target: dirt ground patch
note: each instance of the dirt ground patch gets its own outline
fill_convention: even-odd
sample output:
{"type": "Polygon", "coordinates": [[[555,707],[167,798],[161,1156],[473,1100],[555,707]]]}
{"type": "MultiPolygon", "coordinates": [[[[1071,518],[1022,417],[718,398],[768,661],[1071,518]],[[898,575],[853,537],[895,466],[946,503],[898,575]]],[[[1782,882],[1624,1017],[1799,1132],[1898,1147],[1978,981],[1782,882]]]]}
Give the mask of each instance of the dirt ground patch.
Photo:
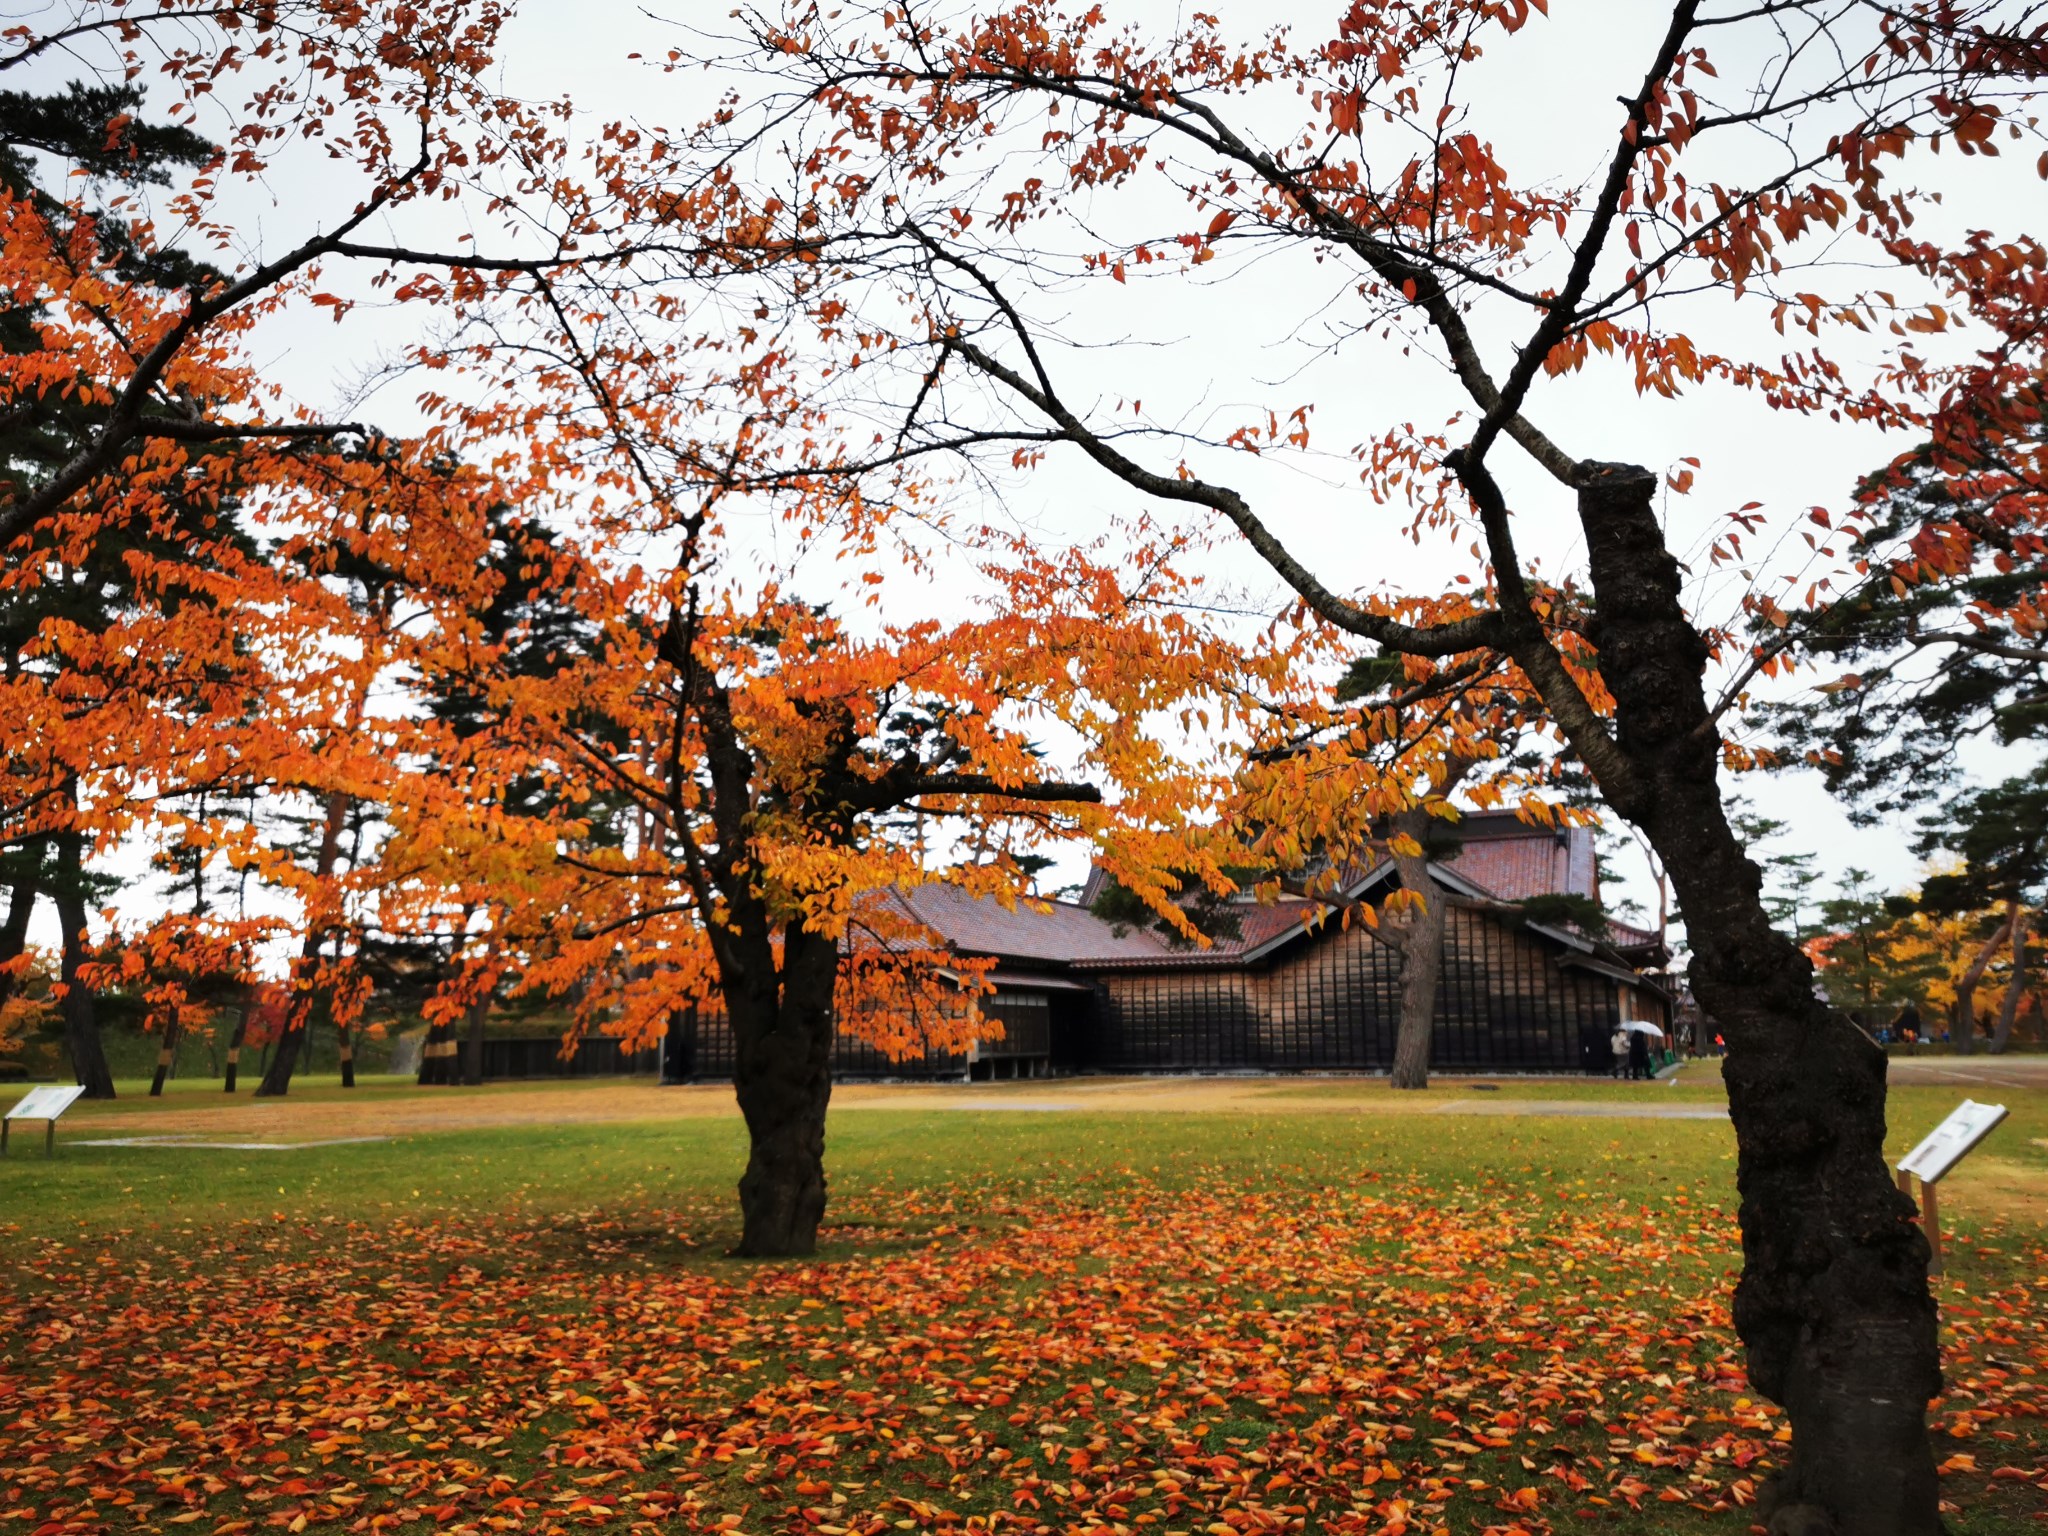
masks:
{"type": "MultiPolygon", "coordinates": [[[[115,1108],[80,1105],[63,1123],[66,1136],[195,1136],[242,1141],[301,1143],[369,1136],[387,1137],[513,1125],[639,1123],[737,1115],[731,1088],[723,1084],[658,1087],[644,1079],[428,1089],[382,1086],[357,1096],[328,1086],[278,1101],[179,1094],[158,1102],[124,1100],[115,1108]]],[[[1438,1078],[1427,1095],[1395,1094],[1379,1078],[1136,1078],[1106,1077],[989,1084],[855,1083],[834,1088],[835,1111],[1198,1114],[1516,1114],[1662,1115],[1676,1106],[1553,1102],[1510,1094],[1492,1098],[1472,1080],[1438,1078]]]]}
{"type": "MultiPolygon", "coordinates": [[[[64,1135],[127,1136],[193,1134],[241,1140],[299,1142],[367,1135],[390,1136],[516,1125],[624,1123],[738,1115],[730,1086],[717,1083],[666,1087],[631,1080],[551,1086],[518,1085],[367,1092],[359,1099],[329,1088],[280,1100],[208,1098],[182,1094],[147,1106],[127,1101],[114,1110],[82,1105],[64,1120],[64,1135]]],[[[1312,1114],[1338,1112],[1411,1113],[1435,1110],[1460,1091],[1454,1082],[1420,1102],[1390,1093],[1379,1079],[1321,1080],[1356,1092],[1303,1097],[1297,1078],[1102,1078],[995,1084],[844,1084],[834,1089],[835,1110],[1312,1114]]]]}

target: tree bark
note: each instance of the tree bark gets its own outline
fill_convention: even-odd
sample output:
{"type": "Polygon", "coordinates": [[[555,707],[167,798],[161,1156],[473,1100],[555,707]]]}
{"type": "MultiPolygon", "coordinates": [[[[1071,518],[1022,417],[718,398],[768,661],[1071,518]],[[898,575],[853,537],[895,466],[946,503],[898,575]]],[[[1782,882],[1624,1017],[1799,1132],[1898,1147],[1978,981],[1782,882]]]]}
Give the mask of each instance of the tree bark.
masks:
{"type": "Polygon", "coordinates": [[[174,1067],[180,1043],[180,1026],[177,1017],[173,1016],[164,1026],[164,1033],[149,1092],[151,1098],[161,1097],[166,1083],[174,1067]]]}
{"type": "Polygon", "coordinates": [[[11,885],[8,910],[4,925],[0,925],[0,1005],[4,1005],[12,995],[17,979],[9,965],[20,958],[25,951],[27,934],[39,888],[39,879],[48,839],[35,837],[25,840],[19,855],[22,862],[22,871],[11,885]]]}
{"type": "Polygon", "coordinates": [[[1949,1025],[1952,1046],[1961,1054],[1974,1054],[1976,1042],[1975,996],[1982,979],[2000,948],[2004,946],[2015,927],[2019,910],[2017,903],[2008,903],[2007,911],[1999,926],[1979,950],[1956,984],[1956,994],[1950,1008],[1949,1025]]]}
{"type": "Polygon", "coordinates": [[[465,1085],[479,1086],[484,1082],[483,1063],[485,1036],[490,1000],[488,994],[472,1004],[468,1016],[468,1030],[462,1060],[461,1080],[465,1085]]]}
{"type": "MultiPolygon", "coordinates": [[[[1719,733],[1702,688],[1708,649],[1682,609],[1680,574],[1655,516],[1656,475],[1635,466],[1584,464],[1580,502],[1598,614],[1593,630],[1603,680],[1617,703],[1612,741],[1588,734],[1584,721],[1568,724],[1610,802],[1644,830],[1671,876],[1694,952],[1691,975],[1700,1003],[1727,1040],[1724,1072],[1736,1137],[1744,1265],[1733,1308],[1754,1387],[1785,1408],[1794,1434],[1773,1493],[1778,1507],[1801,1506],[1798,1529],[1832,1529],[1840,1536],[1937,1536],[1941,1523],[1924,1407],[1940,1388],[1935,1307],[1927,1285],[1928,1248],[1883,1160],[1886,1057],[1851,1024],[1814,996],[1812,966],[1794,943],[1773,930],[1760,898],[1762,879],[1729,826],[1718,787],[1719,733]]],[[[1526,627],[1515,647],[1536,659],[1526,627]]]]}
{"type": "MultiPolygon", "coordinates": [[[[1399,1010],[1390,1085],[1399,1090],[1422,1090],[1428,1087],[1430,1055],[1447,922],[1447,893],[1431,878],[1427,856],[1395,853],[1393,857],[1403,888],[1421,897],[1422,905],[1402,913],[1397,930],[1401,956],[1399,1010]]],[[[1397,831],[1421,841],[1428,831],[1425,811],[1402,812],[1395,822],[1397,831]]]]}
{"type": "MultiPolygon", "coordinates": [[[[260,1097],[286,1096],[302,1044],[311,1026],[313,973],[318,957],[302,955],[291,980],[283,1019],[254,1096],[260,1097]]],[[[310,938],[307,947],[313,947],[310,938]]]]}
{"type": "Polygon", "coordinates": [[[423,1045],[417,1080],[421,1086],[453,1085],[457,1079],[454,1061],[456,1047],[452,1026],[445,1022],[435,1022],[429,1026],[423,1045]]]}
{"type": "MultiPolygon", "coordinates": [[[[326,929],[309,915],[309,924],[278,1041],[254,1096],[259,1097],[286,1096],[304,1037],[311,1026],[314,1009],[311,991],[317,971],[321,947],[327,936],[326,929]]],[[[339,858],[340,838],[348,807],[348,798],[338,791],[328,795],[315,869],[316,880],[323,883],[330,877],[339,858]]],[[[352,1083],[352,1069],[346,1074],[352,1083]]]]}
{"type": "Polygon", "coordinates": [[[255,1005],[252,989],[246,989],[237,1013],[236,1021],[228,1048],[224,1072],[224,1092],[231,1095],[236,1092],[238,1075],[239,1058],[245,1043],[251,1013],[255,1005]]]}
{"type": "Polygon", "coordinates": [[[113,1099],[116,1095],[99,1030],[93,994],[79,975],[86,958],[87,916],[83,882],[83,835],[77,831],[56,833],[57,866],[54,892],[62,934],[61,974],[64,990],[62,1013],[76,1083],[84,1087],[88,1099],[113,1099]]]}
{"type": "Polygon", "coordinates": [[[772,967],[721,968],[736,1045],[735,1089],[749,1135],[749,1161],[739,1184],[743,1231],[737,1255],[752,1257],[805,1257],[813,1254],[826,1202],[824,1153],[838,956],[836,943],[793,924],[785,933],[779,987],[772,967]]]}
{"type": "MultiPolygon", "coordinates": [[[[1426,1089],[1448,919],[1449,895],[1431,876],[1427,847],[1432,839],[1435,819],[1422,805],[1400,812],[1392,820],[1395,833],[1413,840],[1426,851],[1413,855],[1391,854],[1403,887],[1422,896],[1423,909],[1407,913],[1398,930],[1402,956],[1400,1004],[1390,1086],[1404,1090],[1426,1089]]],[[[1452,752],[1432,771],[1431,796],[1447,796],[1477,764],[1478,758],[1452,752]]]]}
{"type": "Polygon", "coordinates": [[[1990,1048],[1991,1054],[2003,1054],[2009,1047],[2020,1001],[2025,991],[2027,938],[2029,915],[2025,909],[2016,905],[2010,935],[2011,969],[1990,1048]]]}

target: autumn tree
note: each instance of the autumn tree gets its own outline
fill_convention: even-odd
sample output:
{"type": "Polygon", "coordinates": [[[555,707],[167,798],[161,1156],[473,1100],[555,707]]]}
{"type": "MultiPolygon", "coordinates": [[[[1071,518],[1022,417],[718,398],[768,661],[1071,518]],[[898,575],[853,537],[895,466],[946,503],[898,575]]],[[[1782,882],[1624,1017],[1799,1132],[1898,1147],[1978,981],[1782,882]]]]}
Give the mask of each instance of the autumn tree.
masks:
{"type": "Polygon", "coordinates": [[[1869,574],[1845,600],[1799,612],[1787,632],[1795,653],[1824,673],[1815,688],[1778,708],[1787,760],[1814,764],[1860,823],[1923,808],[1915,848],[1926,859],[1962,864],[1926,880],[1919,898],[1937,918],[1994,909],[1957,981],[1947,1017],[1950,1040],[1966,1055],[1979,1045],[1976,989],[2002,950],[2014,974],[1992,1032],[1992,1050],[2005,1049],[2023,990],[2030,932],[2045,895],[2041,852],[2048,843],[2048,791],[2042,788],[2043,750],[2048,747],[2048,569],[2048,484],[2038,378],[2018,377],[1994,394],[1968,398],[1953,427],[1867,478],[1857,495],[1872,514],[1859,536],[1869,574]],[[2027,769],[1988,786],[1971,782],[1974,750],[1993,743],[2030,760],[2027,769]]]}
{"type": "Polygon", "coordinates": [[[1390,783],[1404,790],[1403,803],[1367,824],[1368,846],[1395,865],[1403,894],[1382,904],[1377,932],[1400,952],[1400,1000],[1390,1084],[1398,1090],[1426,1088],[1449,912],[1456,898],[1432,873],[1432,865],[1456,857],[1459,796],[1484,807],[1523,802],[1542,808],[1537,788],[1553,775],[1555,756],[1526,750],[1542,705],[1509,659],[1496,653],[1480,652],[1438,660],[1383,653],[1353,661],[1333,689],[1336,702],[1350,705],[1365,717],[1349,728],[1367,749],[1347,764],[1324,766],[1346,791],[1341,803],[1370,811],[1374,797],[1357,794],[1363,783],[1390,783]]]}
{"type": "MultiPolygon", "coordinates": [[[[1049,834],[1099,834],[1114,820],[1159,834],[1161,811],[1197,779],[1134,727],[1146,710],[1207,671],[1144,627],[1113,624],[1100,610],[982,624],[859,625],[772,592],[749,603],[714,589],[704,572],[610,586],[613,608],[590,652],[547,674],[503,679],[504,729],[525,735],[529,762],[553,764],[561,793],[506,819],[536,857],[503,921],[532,960],[525,985],[577,993],[578,1007],[628,1039],[652,1040],[680,1008],[722,1010],[736,1041],[735,1085],[751,1148],[740,1188],[742,1254],[779,1257],[813,1252],[825,1207],[824,1136],[834,1032],[841,1029],[895,1056],[964,1049],[981,1026],[971,1004],[979,975],[891,900],[889,892],[939,879],[1008,901],[1029,900],[1027,855],[1049,834]],[[626,845],[588,839],[576,806],[597,791],[624,795],[645,816],[626,845]],[[1033,739],[1032,721],[1083,733],[1082,774],[1063,777],[1033,739]],[[559,831],[517,830],[537,812],[570,819],[559,831]]],[[[1169,874],[1148,866],[1143,846],[1116,851],[1118,874],[1170,915],[1169,874]]]]}
{"type": "MultiPolygon", "coordinates": [[[[1434,659],[1490,650],[1514,661],[1612,810],[1641,829],[1671,875],[1688,930],[1695,993],[1726,1035],[1747,1260],[1734,1307],[1756,1386],[1792,1415],[1792,1457],[1772,1493],[1786,1520],[1856,1532],[1933,1532],[1939,1519],[1923,1406],[1940,1383],[1924,1246],[1882,1164],[1884,1059],[1813,993],[1811,962],[1771,921],[1721,795],[1722,721],[1778,657],[1729,639],[1725,621],[1688,611],[1684,574],[1658,505],[1663,475],[1636,462],[1639,417],[1620,407],[1570,428],[1560,402],[1573,375],[1612,364],[1657,411],[1711,388],[1754,392],[1779,411],[1938,432],[2037,367],[2039,341],[2019,319],[2040,284],[2044,253],[2026,233],[1942,241],[1912,224],[1920,154],[1988,155],[2027,126],[2044,43],[2026,5],[2009,3],[1665,5],[1631,16],[1642,52],[1581,158],[1601,161],[1585,182],[1520,169],[1478,126],[1482,63],[1512,63],[1544,26],[1527,0],[1352,5],[1327,37],[1277,31],[1239,47],[1207,16],[1162,33],[1030,1],[985,15],[943,16],[913,4],[748,14],[761,82],[712,130],[725,164],[763,168],[756,249],[778,244],[835,367],[821,379],[876,428],[870,449],[810,467],[856,478],[922,455],[997,453],[1027,465],[1063,449],[1158,508],[1220,518],[1326,623],[1396,653],[1434,659]],[[1338,320],[1322,333],[1338,356],[1394,373],[1440,358],[1463,401],[1449,432],[1413,430],[1397,419],[1352,426],[1367,492],[1477,542],[1470,617],[1416,625],[1333,585],[1322,558],[1287,541],[1247,459],[1305,448],[1309,410],[1283,397],[1206,441],[1175,419],[1147,417],[1112,353],[1081,356],[1040,295],[1161,276],[1220,295],[1249,294],[1280,270],[1299,271],[1338,320]],[[1573,514],[1536,578],[1523,542],[1557,496],[1573,514]],[[1869,290],[1814,258],[1845,241],[1888,270],[1869,290]],[[1854,364],[1827,339],[1873,328],[1898,340],[1878,366],[1854,364]],[[1990,353],[1952,366],[1936,337],[1978,325],[1998,331],[1990,353]],[[1612,712],[1566,666],[1565,634],[1589,641],[1612,712]],[[1560,611],[1544,594],[1570,588],[1583,604],[1560,611]]],[[[1767,616],[1784,591],[1756,580],[1748,605],[1767,616]]],[[[1834,542],[1830,557],[1855,581],[1854,552],[1834,542]]],[[[1723,537],[1709,561],[1745,561],[1723,537]]]]}

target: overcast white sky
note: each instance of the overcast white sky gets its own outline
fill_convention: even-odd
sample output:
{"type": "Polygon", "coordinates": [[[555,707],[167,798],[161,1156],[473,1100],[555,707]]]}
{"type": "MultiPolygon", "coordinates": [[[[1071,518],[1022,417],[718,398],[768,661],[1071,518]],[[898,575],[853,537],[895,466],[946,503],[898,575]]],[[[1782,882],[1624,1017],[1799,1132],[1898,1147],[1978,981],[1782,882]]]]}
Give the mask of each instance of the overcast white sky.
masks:
{"type": "MultiPolygon", "coordinates": [[[[1178,280],[1062,296],[1056,302],[1069,335],[1129,339],[1123,347],[1068,358],[1109,397],[1143,397],[1153,418],[1192,423],[1278,403],[1313,403],[1318,454],[1305,462],[1233,464],[1233,478],[1292,546],[1311,552],[1332,587],[1435,589],[1463,562],[1446,546],[1413,547],[1393,533],[1401,517],[1361,495],[1347,450],[1397,420],[1438,426],[1459,402],[1427,365],[1380,362],[1364,347],[1316,362],[1293,343],[1326,273],[1282,261],[1232,277],[1223,291],[1178,280]]],[[[1906,446],[1866,430],[1782,416],[1733,391],[1706,389],[1676,401],[1638,398],[1617,375],[1595,372],[1545,389],[1538,399],[1544,428],[1576,456],[1627,459],[1662,469],[1691,454],[1702,461],[1694,491],[1668,507],[1676,547],[1698,548],[1708,527],[1743,502],[1761,501],[1782,520],[1814,505],[1841,506],[1857,477],[1906,446]]],[[[1634,91],[1664,8],[1641,0],[1551,0],[1551,14],[1475,75],[1476,128],[1533,175],[1578,181],[1603,153],[1621,95],[1634,91]]],[[[670,0],[652,15],[621,0],[525,0],[507,36],[502,83],[527,98],[569,97],[585,109],[587,127],[616,116],[676,126],[694,121],[722,81],[700,74],[672,75],[626,57],[636,51],[657,59],[680,42],[675,22],[722,29],[731,0],[670,0]]],[[[257,351],[301,399],[404,429],[411,414],[409,381],[388,385],[366,403],[355,399],[367,367],[403,341],[418,312],[363,308],[338,327],[314,316],[282,319],[264,333],[257,351]]],[[[1914,880],[1908,826],[1855,829],[1811,774],[1750,775],[1737,787],[1796,831],[1786,846],[1812,850],[1830,875],[1855,864],[1891,888],[1914,880]]],[[[1007,512],[1059,533],[1084,535],[1136,503],[1089,465],[1060,459],[1007,489],[1007,512]]],[[[2019,157],[1989,162],[1946,159],[1939,172],[1957,224],[2040,225],[2041,184],[2019,157]]],[[[330,170],[310,157],[235,204],[262,243],[279,248],[340,213],[330,170]]],[[[1556,487],[1513,472],[1524,549],[1552,570],[1574,563],[1577,527],[1556,487]]],[[[1218,2],[1225,33],[1253,33],[1283,13],[1320,36],[1342,8],[1333,0],[1287,6],[1218,2]]],[[[1226,543],[1211,570],[1277,600],[1278,584],[1249,551],[1226,543]]],[[[961,598],[937,583],[894,589],[891,617],[909,620],[961,598]]],[[[1178,8],[1107,0],[1111,16],[1171,27],[1178,8]]],[[[1724,618],[1735,593],[1700,589],[1701,610],[1724,618]]],[[[1505,361],[1505,332],[1493,357],[1505,361]]]]}

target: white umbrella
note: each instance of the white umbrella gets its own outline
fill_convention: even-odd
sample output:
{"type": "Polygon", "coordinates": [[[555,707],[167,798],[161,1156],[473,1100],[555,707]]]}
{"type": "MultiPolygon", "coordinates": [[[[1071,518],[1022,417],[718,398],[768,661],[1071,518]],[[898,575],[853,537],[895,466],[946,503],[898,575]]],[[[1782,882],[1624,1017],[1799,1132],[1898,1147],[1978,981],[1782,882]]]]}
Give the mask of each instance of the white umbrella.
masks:
{"type": "Polygon", "coordinates": [[[1646,1021],[1632,1020],[1623,1022],[1620,1027],[1625,1031],[1631,1033],[1638,1033],[1662,1037],[1665,1032],[1661,1027],[1646,1021]]]}

